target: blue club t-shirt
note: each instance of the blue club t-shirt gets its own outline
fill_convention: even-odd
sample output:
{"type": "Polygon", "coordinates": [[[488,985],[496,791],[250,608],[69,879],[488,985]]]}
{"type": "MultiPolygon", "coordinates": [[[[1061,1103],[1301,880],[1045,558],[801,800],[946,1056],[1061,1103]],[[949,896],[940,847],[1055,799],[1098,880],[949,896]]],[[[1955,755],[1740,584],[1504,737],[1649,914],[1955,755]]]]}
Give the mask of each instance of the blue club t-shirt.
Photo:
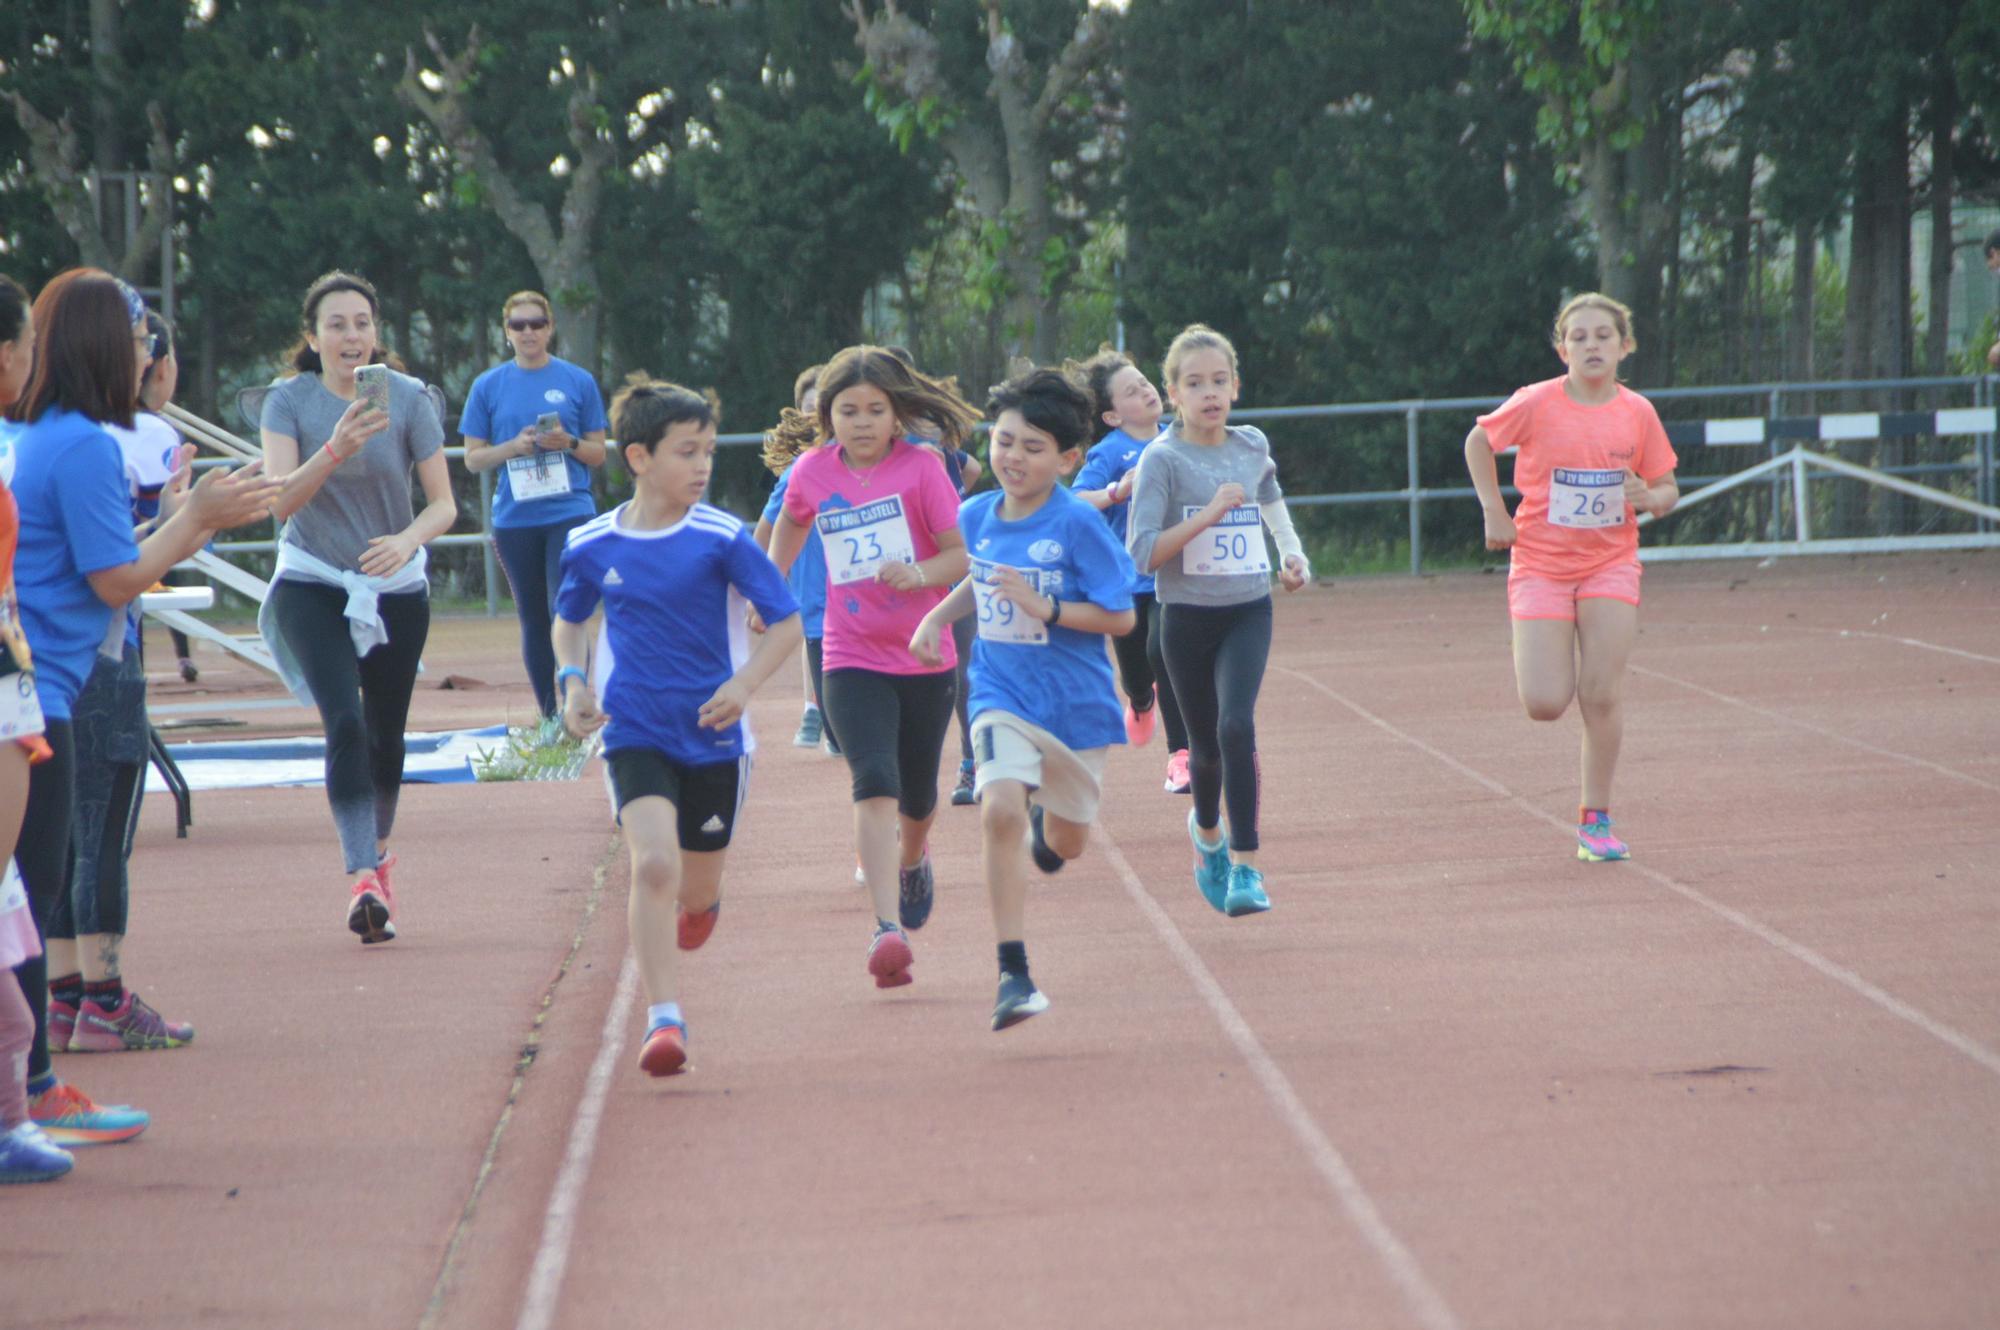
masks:
{"type": "MultiPolygon", "coordinates": [[[[788,574],[789,586],[798,602],[803,619],[804,637],[816,640],[823,638],[823,624],[827,598],[827,572],[821,539],[816,525],[808,527],[805,541],[788,574]]],[[[774,525],[783,511],[784,500],[788,492],[791,469],[789,465],[780,476],[762,513],[762,520],[774,525]]]]}
{"type": "Polygon", "coordinates": [[[586,622],[602,602],[606,614],[597,693],[609,720],[604,730],[604,750],[652,749],[685,766],[710,765],[739,758],[752,747],[741,721],[719,731],[700,727],[698,710],[743,664],[752,649],[742,604],[747,600],[770,625],[797,613],[799,608],[780,574],[741,521],[720,509],[698,503],[673,527],[635,532],[618,524],[627,503],[573,530],[566,540],[555,613],[573,623],[586,622]]]}
{"type": "Polygon", "coordinates": [[[21,516],[14,571],[22,628],[34,653],[38,699],[46,717],[66,721],[116,613],[92,589],[87,575],[138,559],[123,451],[107,429],[83,415],[53,407],[0,443],[0,473],[13,491],[21,516]]]}
{"type": "MultiPolygon", "coordinates": [[[[1003,599],[995,597],[982,604],[976,618],[979,629],[969,665],[969,717],[975,720],[984,710],[1001,709],[1038,725],[1077,751],[1125,742],[1123,714],[1102,634],[1076,631],[1060,624],[1042,629],[1043,643],[996,640],[1006,629],[1000,620],[1014,617],[1003,599]]],[[[1060,600],[1086,600],[1112,612],[1132,609],[1133,562],[1095,509],[1059,485],[1036,512],[1016,522],[1000,517],[1003,492],[987,491],[965,501],[959,523],[971,560],[970,576],[989,581],[996,566],[1012,567],[1043,593],[1060,600]]]]}
{"type": "MultiPolygon", "coordinates": [[[[1073,489],[1086,491],[1105,490],[1120,482],[1140,461],[1141,455],[1150,441],[1140,441],[1122,429],[1113,429],[1091,449],[1072,484],[1073,489]]],[[[1101,516],[1121,546],[1125,539],[1129,502],[1110,505],[1101,511],[1101,516]]],[[[1155,587],[1153,575],[1135,570],[1134,594],[1153,594],[1155,587]]]]}
{"type": "MultiPolygon", "coordinates": [[[[598,384],[580,367],[553,356],[547,365],[530,371],[509,360],[481,374],[473,383],[460,418],[460,433],[498,445],[509,441],[544,414],[557,413],[565,431],[578,440],[591,432],[608,430],[608,420],[598,384]]],[[[497,470],[492,513],[492,526],[509,528],[549,525],[595,514],[590,470],[565,452],[560,457],[511,459],[497,470]],[[568,478],[568,492],[517,501],[510,478],[515,468],[538,465],[564,467],[568,478]]]]}

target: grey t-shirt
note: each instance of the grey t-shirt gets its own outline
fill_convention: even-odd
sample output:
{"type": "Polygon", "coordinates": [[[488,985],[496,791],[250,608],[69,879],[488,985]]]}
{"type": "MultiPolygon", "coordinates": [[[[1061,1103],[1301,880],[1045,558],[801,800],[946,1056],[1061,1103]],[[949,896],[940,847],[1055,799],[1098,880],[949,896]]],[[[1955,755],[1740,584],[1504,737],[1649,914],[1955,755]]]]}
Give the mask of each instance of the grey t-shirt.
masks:
{"type": "MultiPolygon", "coordinates": [[[[390,426],[369,439],[361,451],[338,466],[309,501],[287,520],[281,538],[342,571],[356,571],[370,539],[402,531],[413,519],[412,467],[443,447],[443,429],[435,407],[421,381],[407,375],[390,374],[390,426]]],[[[324,446],[351,403],[327,390],[317,373],[301,373],[275,387],[264,401],[261,427],[297,439],[301,466],[324,446]]]]}
{"type": "MultiPolygon", "coordinates": [[[[1222,442],[1213,446],[1191,443],[1181,435],[1176,420],[1143,453],[1128,518],[1127,547],[1140,571],[1145,571],[1159,533],[1186,520],[1188,509],[1206,506],[1224,483],[1235,482],[1243,487],[1246,505],[1262,505],[1283,498],[1265,435],[1253,426],[1227,426],[1222,442]]],[[[1219,606],[1246,603],[1270,595],[1270,573],[1193,574],[1186,570],[1183,556],[1177,553],[1153,572],[1159,603],[1219,606]]],[[[1263,524],[1247,521],[1227,530],[1263,547],[1263,524]]]]}

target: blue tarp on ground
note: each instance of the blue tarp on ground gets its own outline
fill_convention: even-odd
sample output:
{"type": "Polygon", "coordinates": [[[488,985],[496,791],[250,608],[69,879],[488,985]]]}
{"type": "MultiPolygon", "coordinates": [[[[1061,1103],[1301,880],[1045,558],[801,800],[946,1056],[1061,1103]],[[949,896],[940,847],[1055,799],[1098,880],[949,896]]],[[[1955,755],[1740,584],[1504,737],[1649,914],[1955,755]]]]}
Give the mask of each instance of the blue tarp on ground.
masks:
{"type": "MultiPolygon", "coordinates": [[[[321,785],[324,778],[324,739],[316,737],[168,744],[168,750],[191,790],[321,785]]],[[[506,726],[497,725],[477,730],[407,734],[404,778],[407,783],[458,783],[474,781],[472,760],[481,750],[494,751],[505,742],[506,726]]],[[[148,767],[147,792],[165,792],[166,786],[157,769],[148,767]]]]}

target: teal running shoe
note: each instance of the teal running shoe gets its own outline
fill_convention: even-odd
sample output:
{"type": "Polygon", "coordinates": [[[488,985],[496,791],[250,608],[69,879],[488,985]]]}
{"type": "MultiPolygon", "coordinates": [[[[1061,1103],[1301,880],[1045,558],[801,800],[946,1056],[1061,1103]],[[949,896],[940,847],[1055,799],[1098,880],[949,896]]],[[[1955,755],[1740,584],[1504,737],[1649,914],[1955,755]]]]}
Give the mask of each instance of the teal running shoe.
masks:
{"type": "Polygon", "coordinates": [[[1588,862],[1622,861],[1630,857],[1629,847],[1612,833],[1612,824],[1608,813],[1592,809],[1590,819],[1579,824],[1577,859],[1588,862]]]}
{"type": "Polygon", "coordinates": [[[1194,813],[1191,809],[1188,820],[1188,831],[1196,851],[1195,882],[1204,899],[1218,912],[1226,912],[1225,904],[1230,885],[1231,868],[1226,835],[1221,836],[1220,842],[1212,847],[1203,842],[1194,813]]]}
{"type": "Polygon", "coordinates": [[[1271,903],[1263,888],[1263,875],[1260,870],[1245,864],[1233,864],[1230,869],[1227,892],[1224,903],[1224,912],[1232,918],[1267,911],[1271,908],[1271,903]]]}

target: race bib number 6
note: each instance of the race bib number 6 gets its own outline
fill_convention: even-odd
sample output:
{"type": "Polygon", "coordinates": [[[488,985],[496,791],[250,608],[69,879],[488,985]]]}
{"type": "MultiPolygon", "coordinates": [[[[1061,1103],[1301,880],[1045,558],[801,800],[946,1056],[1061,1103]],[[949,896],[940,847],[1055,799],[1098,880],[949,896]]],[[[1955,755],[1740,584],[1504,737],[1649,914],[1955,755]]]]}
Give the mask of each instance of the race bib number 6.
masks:
{"type": "MultiPolygon", "coordinates": [[[[1194,537],[1181,551],[1183,574],[1201,576],[1221,576],[1269,573],[1271,568],[1266,551],[1259,507],[1246,503],[1231,509],[1214,525],[1194,537]]],[[[1199,506],[1184,506],[1184,521],[1202,511],[1199,506]]]]}
{"type": "Polygon", "coordinates": [[[1622,526],[1625,522],[1624,471],[1555,468],[1551,476],[1548,513],[1551,525],[1571,528],[1598,528],[1622,526]]]}
{"type": "MultiPolygon", "coordinates": [[[[977,615],[977,634],[983,640],[999,643],[1046,645],[1049,639],[1046,623],[1021,608],[990,584],[993,565],[974,565],[972,583],[977,615]]],[[[1021,574],[1031,587],[1042,590],[1036,569],[1021,574]]]]}
{"type": "Polygon", "coordinates": [[[858,507],[819,513],[816,520],[828,564],[830,580],[837,585],[873,580],[882,567],[891,563],[912,563],[917,562],[913,541],[899,494],[858,507]]]}

